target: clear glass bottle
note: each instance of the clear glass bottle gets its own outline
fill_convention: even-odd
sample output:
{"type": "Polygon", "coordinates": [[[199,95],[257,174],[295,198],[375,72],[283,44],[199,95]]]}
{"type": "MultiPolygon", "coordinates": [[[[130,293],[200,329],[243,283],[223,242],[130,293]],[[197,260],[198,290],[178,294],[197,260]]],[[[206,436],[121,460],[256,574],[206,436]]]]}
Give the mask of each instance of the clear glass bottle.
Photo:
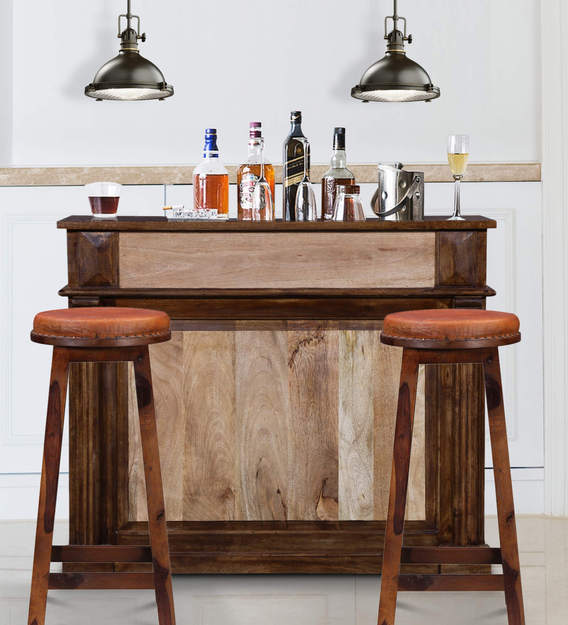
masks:
{"type": "Polygon", "coordinates": [[[295,210],[297,189],[304,177],[304,157],[307,157],[307,170],[309,178],[310,166],[310,145],[301,128],[302,120],[302,115],[300,111],[293,111],[290,118],[291,126],[290,132],[284,144],[283,155],[283,212],[282,219],[288,221],[295,221],[295,210]]]}
{"type": "MultiPolygon", "coordinates": [[[[253,220],[252,210],[253,206],[252,202],[254,189],[256,184],[259,179],[261,168],[261,160],[263,156],[263,149],[262,126],[260,122],[250,122],[247,162],[241,165],[238,170],[237,175],[238,217],[239,220],[253,220]]],[[[264,175],[270,186],[272,197],[274,200],[275,188],[275,177],[274,168],[272,164],[264,159],[264,175]]]]}
{"type": "Polygon", "coordinates": [[[337,190],[337,197],[335,202],[333,218],[334,221],[342,221],[347,222],[362,221],[366,220],[362,203],[360,196],[360,187],[357,185],[338,185],[337,190]]]}
{"type": "Polygon", "coordinates": [[[331,167],[324,175],[322,179],[322,207],[321,211],[323,220],[332,220],[334,215],[334,208],[338,185],[351,185],[355,184],[355,176],[347,167],[347,161],[345,147],[345,128],[337,127],[334,131],[333,152],[331,160],[331,167]]]}
{"type": "Polygon", "coordinates": [[[229,174],[219,157],[219,152],[217,144],[217,129],[210,128],[205,130],[205,142],[202,162],[193,171],[194,208],[198,218],[209,219],[215,218],[222,219],[228,219],[229,213],[229,174]]]}

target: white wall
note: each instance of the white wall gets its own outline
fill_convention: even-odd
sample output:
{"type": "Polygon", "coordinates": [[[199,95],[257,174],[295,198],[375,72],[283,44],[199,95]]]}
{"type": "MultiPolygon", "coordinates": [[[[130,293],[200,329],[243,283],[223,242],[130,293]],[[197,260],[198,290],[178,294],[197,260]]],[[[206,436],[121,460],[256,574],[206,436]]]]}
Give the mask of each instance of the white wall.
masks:
{"type": "Polygon", "coordinates": [[[12,94],[13,76],[12,72],[13,66],[13,41],[12,0],[0,0],[0,84],[3,88],[0,98],[0,166],[11,163],[12,156],[12,136],[13,128],[12,107],[13,101],[12,94]]]}
{"type": "MultiPolygon", "coordinates": [[[[312,143],[315,162],[327,162],[333,125],[346,125],[352,162],[372,162],[397,159],[408,162],[439,162],[445,159],[445,138],[451,132],[470,132],[473,140],[472,158],[476,161],[513,161],[540,160],[538,0],[401,0],[400,13],[406,16],[415,39],[408,54],[426,67],[442,90],[442,98],[430,104],[366,105],[350,98],[350,89],[359,80],[364,69],[384,54],[383,17],[392,12],[392,0],[282,0],[267,2],[263,0],[160,0],[133,0],[149,38],[142,53],[158,64],[177,91],[175,96],[164,102],[125,103],[92,101],[83,95],[83,87],[91,81],[97,68],[117,52],[116,16],[125,9],[125,0],[2,0],[2,5],[14,4],[13,97],[14,117],[12,165],[150,164],[194,163],[200,156],[203,127],[216,125],[220,132],[220,145],[226,162],[239,163],[246,151],[248,121],[260,118],[266,125],[268,156],[280,161],[281,144],[288,130],[288,114],[293,107],[304,110],[306,133],[312,143]]],[[[0,144],[11,134],[10,118],[0,116],[0,144]]],[[[1,57],[0,64],[10,64],[10,57],[1,57]]]]}

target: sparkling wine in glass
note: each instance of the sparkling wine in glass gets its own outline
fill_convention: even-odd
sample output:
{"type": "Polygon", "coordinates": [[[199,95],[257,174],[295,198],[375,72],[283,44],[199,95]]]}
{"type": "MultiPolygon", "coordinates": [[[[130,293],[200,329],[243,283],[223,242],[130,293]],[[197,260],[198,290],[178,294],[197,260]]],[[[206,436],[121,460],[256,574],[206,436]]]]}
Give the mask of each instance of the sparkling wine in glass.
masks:
{"type": "Polygon", "coordinates": [[[461,181],[465,174],[468,162],[470,149],[470,139],[468,135],[450,135],[448,141],[448,160],[451,172],[455,181],[454,204],[454,212],[450,220],[461,220],[465,219],[461,215],[461,181]]]}

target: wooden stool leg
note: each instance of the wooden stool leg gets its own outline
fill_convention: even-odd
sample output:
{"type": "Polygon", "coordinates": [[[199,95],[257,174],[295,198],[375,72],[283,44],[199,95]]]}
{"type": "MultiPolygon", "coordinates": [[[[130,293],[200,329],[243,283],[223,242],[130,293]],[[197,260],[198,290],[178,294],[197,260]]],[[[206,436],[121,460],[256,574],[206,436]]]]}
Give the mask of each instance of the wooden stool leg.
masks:
{"type": "Polygon", "coordinates": [[[523,601],[515,516],[504,406],[498,348],[493,348],[491,356],[484,362],[485,381],[496,493],[499,529],[503,567],[504,583],[509,625],[524,625],[525,621],[523,601]]]}
{"type": "Polygon", "coordinates": [[[30,601],[28,619],[28,625],[44,625],[45,618],[54,524],[64,421],[69,361],[64,351],[54,347],[52,362],[45,434],[43,459],[36,532],[30,601]]]}
{"type": "Polygon", "coordinates": [[[160,463],[149,354],[147,346],[141,355],[134,363],[137,398],[146,486],[149,523],[149,531],[152,555],[153,570],[159,623],[161,625],[175,625],[170,558],[165,512],[165,508],[160,463]]]}
{"type": "Polygon", "coordinates": [[[415,352],[405,349],[403,354],[395,431],[388,514],[385,535],[378,625],[394,625],[397,597],[408,482],[418,371],[418,359],[415,352]]]}

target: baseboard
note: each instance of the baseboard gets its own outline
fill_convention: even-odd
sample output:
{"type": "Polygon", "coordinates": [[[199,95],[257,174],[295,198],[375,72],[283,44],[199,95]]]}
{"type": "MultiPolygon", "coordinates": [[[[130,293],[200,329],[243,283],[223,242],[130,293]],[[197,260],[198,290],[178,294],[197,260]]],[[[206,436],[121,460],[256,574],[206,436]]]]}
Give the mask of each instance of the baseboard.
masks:
{"type": "MultiPolygon", "coordinates": [[[[37,505],[39,493],[39,474],[0,474],[0,520],[36,519],[37,514],[37,505]]],[[[527,469],[512,469],[516,509],[518,514],[544,514],[544,470],[540,468],[529,468],[527,469]]],[[[61,474],[60,478],[57,508],[57,519],[67,519],[69,514],[68,497],[68,474],[61,474]]],[[[495,491],[492,469],[486,469],[486,486],[485,511],[487,515],[496,515],[495,491]]]]}
{"type": "MultiPolygon", "coordinates": [[[[516,514],[544,514],[544,468],[517,468],[512,470],[512,475],[516,514]]],[[[485,492],[485,511],[486,515],[495,515],[497,512],[496,506],[495,485],[492,469],[486,469],[485,476],[486,483],[485,492]]]]}

